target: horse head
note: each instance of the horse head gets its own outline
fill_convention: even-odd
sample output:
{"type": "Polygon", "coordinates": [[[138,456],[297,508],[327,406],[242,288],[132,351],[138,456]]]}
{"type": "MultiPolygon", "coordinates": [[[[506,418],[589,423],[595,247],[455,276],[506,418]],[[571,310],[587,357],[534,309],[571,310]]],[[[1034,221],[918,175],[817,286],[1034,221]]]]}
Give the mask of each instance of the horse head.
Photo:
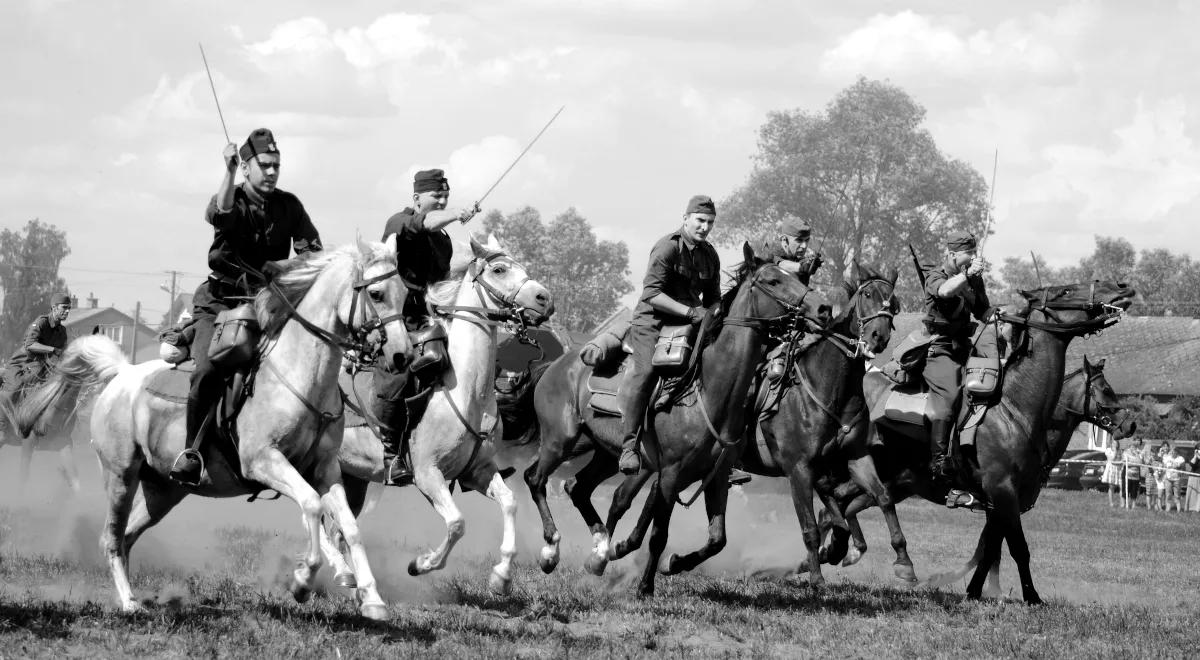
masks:
{"type": "Polygon", "coordinates": [[[467,271],[468,280],[481,290],[480,298],[489,308],[507,310],[519,316],[525,324],[536,326],[548,320],[554,311],[553,299],[547,288],[529,275],[525,267],[507,253],[493,235],[489,235],[487,244],[482,244],[472,235],[469,240],[474,257],[467,271]]]}
{"type": "Polygon", "coordinates": [[[1131,305],[1137,292],[1124,283],[1096,280],[1091,282],[1042,287],[1031,291],[1019,291],[1025,299],[1024,317],[1034,311],[1040,312],[1053,325],[1063,327],[1060,331],[1069,334],[1084,334],[1104,328],[1131,305]]]}
{"type": "Polygon", "coordinates": [[[728,318],[743,317],[758,322],[793,320],[799,318],[815,319],[821,301],[815,296],[810,296],[811,289],[801,283],[796,276],[788,273],[772,262],[758,258],[749,243],[743,243],[744,262],[734,278],[737,285],[729,292],[734,296],[728,307],[728,318]]]}
{"type": "Polygon", "coordinates": [[[857,323],[857,338],[860,344],[872,353],[879,353],[886,349],[894,328],[893,317],[899,310],[899,304],[894,294],[895,283],[898,277],[898,271],[895,267],[886,273],[877,272],[868,266],[861,266],[855,258],[851,264],[849,281],[842,284],[849,299],[846,306],[845,319],[847,323],[857,323]]]}
{"type": "Polygon", "coordinates": [[[1085,355],[1083,359],[1084,365],[1083,370],[1087,379],[1086,399],[1083,408],[1085,417],[1097,425],[1113,434],[1114,439],[1120,439],[1131,436],[1136,430],[1136,424],[1129,412],[1122,407],[1118,397],[1103,373],[1105,359],[1092,364],[1085,355]]]}
{"type": "Polygon", "coordinates": [[[398,369],[403,369],[412,357],[413,348],[402,314],[410,284],[399,274],[395,240],[389,236],[383,244],[358,242],[360,277],[338,298],[337,307],[339,320],[350,330],[351,338],[365,346],[372,346],[398,369]]]}

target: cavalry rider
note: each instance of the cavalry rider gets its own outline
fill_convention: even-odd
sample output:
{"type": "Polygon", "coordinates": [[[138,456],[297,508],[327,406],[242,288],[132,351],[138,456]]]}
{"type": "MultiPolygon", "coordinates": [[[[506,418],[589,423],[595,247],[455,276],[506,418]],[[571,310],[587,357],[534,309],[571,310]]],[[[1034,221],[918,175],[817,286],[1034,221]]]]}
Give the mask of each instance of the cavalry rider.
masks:
{"type": "MultiPolygon", "coordinates": [[[[962,371],[972,351],[972,340],[976,327],[972,318],[982,322],[987,318],[990,305],[982,276],[987,264],[977,256],[976,238],[968,232],[955,232],[948,237],[945,263],[939,268],[929,271],[925,283],[925,327],[932,338],[922,374],[929,388],[929,414],[931,422],[931,473],[935,478],[950,476],[954,473],[953,465],[946,460],[959,401],[962,371]]],[[[995,332],[985,331],[978,334],[975,346],[976,354],[990,357],[995,355],[995,332]]]]}
{"type": "MultiPolygon", "coordinates": [[[[0,395],[15,404],[19,392],[45,379],[51,367],[51,358],[61,354],[68,341],[67,332],[63,324],[67,318],[71,307],[71,298],[65,294],[55,294],[51,299],[50,313],[40,315],[31,323],[25,334],[22,344],[11,357],[0,388],[0,395]]],[[[7,416],[0,416],[1,424],[7,416]]]]}
{"type": "Polygon", "coordinates": [[[632,365],[624,384],[625,389],[620,404],[623,421],[623,443],[619,463],[620,472],[635,475],[640,469],[639,442],[640,432],[656,381],[651,360],[662,324],[700,323],[705,314],[705,308],[718,302],[720,295],[720,264],[717,252],[706,240],[716,221],[715,204],[709,196],[697,195],[689,199],[680,228],[659,240],[651,250],[641,296],[633,314],[632,325],[627,336],[632,349],[632,365]]]}
{"type": "Polygon", "coordinates": [[[782,221],[780,233],[776,241],[767,241],[759,255],[763,259],[775,263],[785,271],[796,275],[805,286],[809,286],[810,279],[823,262],[820,254],[808,252],[808,247],[811,237],[811,227],[806,221],[792,214],[787,214],[782,221]]]}
{"type": "Polygon", "coordinates": [[[409,413],[405,398],[411,396],[410,375],[441,359],[434,351],[431,340],[444,339],[444,331],[440,325],[431,322],[431,312],[426,303],[425,289],[430,285],[444,280],[449,276],[453,245],[444,228],[455,222],[466,223],[479,212],[478,205],[466,208],[447,208],[450,186],[442,169],[430,169],[417,172],[413,184],[413,205],[391,216],[386,222],[383,239],[395,234],[397,258],[403,277],[416,288],[409,291],[403,311],[406,323],[420,354],[407,369],[398,371],[393,364],[379,364],[374,370],[375,399],[372,412],[385,425],[386,449],[392,455],[384,483],[401,486],[412,483],[413,477],[408,461],[407,432],[409,413]],[[419,351],[422,344],[426,345],[424,352],[419,351]]]}
{"type": "Polygon", "coordinates": [[[212,404],[222,391],[225,376],[207,358],[217,313],[238,306],[240,297],[254,296],[280,268],[272,261],[287,259],[292,248],[297,255],[323,250],[320,236],[298,198],[293,194],[277,188],[281,163],[279,150],[270,129],[260,128],[252,131],[240,149],[230,142],[224,149],[225,174],[216,193],[207,206],[204,219],[214,228],[214,239],[208,254],[210,276],[195,290],[192,325],[195,333],[190,353],[195,361],[188,398],[186,447],[173,464],[170,477],[192,486],[199,482],[203,468],[199,445],[202,440],[201,428],[212,404]],[[235,174],[240,166],[244,180],[240,186],[234,186],[235,174]]]}

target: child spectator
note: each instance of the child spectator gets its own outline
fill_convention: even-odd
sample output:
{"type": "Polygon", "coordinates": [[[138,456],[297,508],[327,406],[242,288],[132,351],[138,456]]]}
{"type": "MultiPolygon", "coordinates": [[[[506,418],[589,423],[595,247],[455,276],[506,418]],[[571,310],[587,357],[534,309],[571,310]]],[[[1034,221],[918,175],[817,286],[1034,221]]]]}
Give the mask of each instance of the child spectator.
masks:
{"type": "Polygon", "coordinates": [[[1147,489],[1148,495],[1153,491],[1148,504],[1148,510],[1163,511],[1164,507],[1166,486],[1166,478],[1163,460],[1166,454],[1166,444],[1159,446],[1158,450],[1151,453],[1150,461],[1152,481],[1147,483],[1147,489]]]}
{"type": "Polygon", "coordinates": [[[1122,479],[1122,472],[1120,464],[1122,454],[1119,451],[1118,441],[1110,435],[1106,441],[1104,450],[1106,461],[1103,473],[1101,478],[1101,482],[1108,485],[1108,496],[1110,508],[1117,506],[1113,496],[1120,490],[1122,479]]]}

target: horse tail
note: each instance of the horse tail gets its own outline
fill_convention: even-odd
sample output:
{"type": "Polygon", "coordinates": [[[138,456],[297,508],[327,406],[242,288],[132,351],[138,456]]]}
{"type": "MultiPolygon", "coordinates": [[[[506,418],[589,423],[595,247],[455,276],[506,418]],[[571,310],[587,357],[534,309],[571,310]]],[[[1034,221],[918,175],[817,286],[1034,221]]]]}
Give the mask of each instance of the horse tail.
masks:
{"type": "Polygon", "coordinates": [[[51,422],[46,413],[74,410],[81,392],[93,385],[108,383],[122,368],[130,363],[119,345],[105,335],[87,335],[72,341],[67,347],[58,363],[45,381],[28,392],[16,412],[17,429],[23,438],[35,429],[42,430],[51,422]]]}
{"type": "Polygon", "coordinates": [[[504,438],[505,442],[517,445],[525,444],[535,438],[538,431],[538,419],[534,406],[534,395],[537,384],[550,366],[551,362],[544,362],[531,367],[528,380],[511,393],[497,393],[497,411],[503,422],[504,438]]]}

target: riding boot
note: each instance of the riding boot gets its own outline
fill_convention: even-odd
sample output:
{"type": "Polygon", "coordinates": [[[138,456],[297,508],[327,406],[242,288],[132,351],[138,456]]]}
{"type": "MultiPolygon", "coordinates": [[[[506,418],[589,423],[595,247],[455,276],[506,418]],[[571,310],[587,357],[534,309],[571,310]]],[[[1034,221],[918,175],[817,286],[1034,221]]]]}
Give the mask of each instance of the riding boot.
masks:
{"type": "Polygon", "coordinates": [[[640,470],[639,434],[634,434],[633,437],[628,437],[624,440],[619,461],[619,469],[622,474],[629,475],[637,474],[640,470]]]}
{"type": "Polygon", "coordinates": [[[199,483],[204,469],[203,459],[198,449],[204,431],[205,421],[209,414],[208,406],[197,402],[189,401],[186,419],[187,446],[177,457],[172,466],[168,476],[182,484],[194,486],[199,483]]]}
{"type": "Polygon", "coordinates": [[[740,461],[732,468],[728,477],[728,483],[730,486],[743,485],[750,482],[752,478],[750,474],[742,469],[742,465],[740,461]]]}
{"type": "Polygon", "coordinates": [[[952,423],[947,420],[931,420],[930,446],[932,459],[930,466],[930,473],[933,478],[940,479],[953,476],[954,471],[953,466],[948,459],[948,452],[952,429],[952,423]]]}
{"type": "Polygon", "coordinates": [[[406,437],[402,437],[399,442],[392,445],[389,449],[393,450],[395,455],[388,464],[384,479],[384,484],[394,486],[408,486],[414,482],[414,475],[410,466],[408,441],[406,437]]]}

